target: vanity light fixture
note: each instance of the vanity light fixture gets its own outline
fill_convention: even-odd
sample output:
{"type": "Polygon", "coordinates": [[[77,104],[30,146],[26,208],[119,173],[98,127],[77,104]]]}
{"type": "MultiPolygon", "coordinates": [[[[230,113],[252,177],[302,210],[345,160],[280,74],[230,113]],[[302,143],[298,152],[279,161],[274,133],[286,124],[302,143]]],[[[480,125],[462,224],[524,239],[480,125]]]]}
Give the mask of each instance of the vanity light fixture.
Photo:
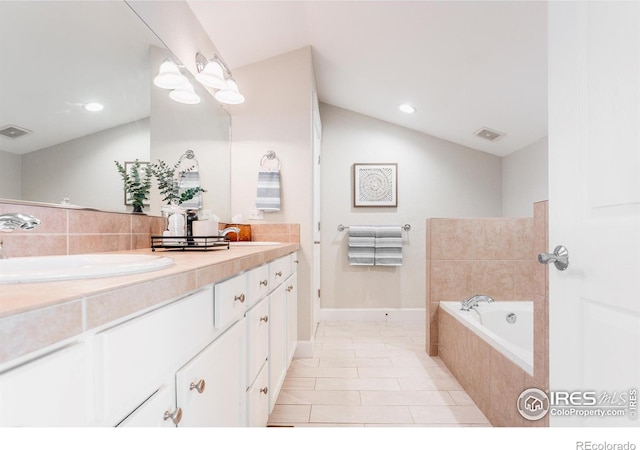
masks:
{"type": "Polygon", "coordinates": [[[196,79],[206,86],[219,90],[213,96],[221,103],[228,104],[239,104],[244,102],[245,98],[239,91],[237,84],[233,78],[231,72],[219,56],[215,55],[210,59],[205,58],[201,53],[197,53],[195,59],[197,72],[196,79]]]}
{"type": "Polygon", "coordinates": [[[400,111],[401,111],[408,114],[412,114],[416,112],[416,108],[413,106],[409,104],[401,104],[399,107],[400,111]]]}
{"type": "Polygon", "coordinates": [[[153,82],[155,86],[165,89],[177,89],[186,82],[188,82],[188,80],[180,71],[177,64],[169,57],[167,57],[160,66],[158,74],[154,77],[153,82]]]}
{"type": "Polygon", "coordinates": [[[200,97],[196,93],[193,86],[189,82],[185,80],[185,83],[179,87],[173,90],[169,93],[169,97],[175,101],[186,104],[196,104],[200,103],[200,97]]]}

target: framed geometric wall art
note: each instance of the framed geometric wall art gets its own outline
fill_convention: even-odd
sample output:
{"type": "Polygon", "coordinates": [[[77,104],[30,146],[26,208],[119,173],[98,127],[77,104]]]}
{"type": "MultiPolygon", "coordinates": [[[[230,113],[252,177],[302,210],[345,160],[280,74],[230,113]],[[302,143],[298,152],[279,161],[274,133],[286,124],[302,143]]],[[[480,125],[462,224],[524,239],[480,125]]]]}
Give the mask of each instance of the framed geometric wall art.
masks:
{"type": "Polygon", "coordinates": [[[355,163],[353,167],[354,190],[353,194],[354,202],[354,207],[397,207],[397,164],[393,163],[378,164],[370,163],[355,163]]]}

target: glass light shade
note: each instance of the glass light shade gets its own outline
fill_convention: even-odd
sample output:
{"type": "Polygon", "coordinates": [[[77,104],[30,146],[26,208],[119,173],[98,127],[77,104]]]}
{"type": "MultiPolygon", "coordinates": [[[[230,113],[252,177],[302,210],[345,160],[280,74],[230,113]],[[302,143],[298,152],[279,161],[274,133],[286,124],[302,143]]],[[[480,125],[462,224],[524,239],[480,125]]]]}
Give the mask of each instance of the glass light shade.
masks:
{"type": "Polygon", "coordinates": [[[188,82],[173,90],[169,93],[169,97],[175,101],[186,104],[197,104],[201,101],[200,97],[196,94],[194,89],[192,85],[188,82]]]}
{"type": "Polygon", "coordinates": [[[164,89],[175,89],[182,85],[187,79],[179,70],[176,64],[171,61],[165,61],[161,64],[158,75],[153,80],[154,85],[164,89]]]}
{"type": "Polygon", "coordinates": [[[228,78],[227,83],[228,87],[217,92],[214,94],[215,99],[222,103],[229,104],[240,104],[244,102],[245,98],[239,91],[237,85],[234,80],[228,78]]]}
{"type": "Polygon", "coordinates": [[[214,61],[209,61],[204,69],[196,75],[196,79],[203,84],[212,88],[219,89],[223,89],[227,88],[227,83],[224,77],[223,70],[220,64],[214,61]]]}

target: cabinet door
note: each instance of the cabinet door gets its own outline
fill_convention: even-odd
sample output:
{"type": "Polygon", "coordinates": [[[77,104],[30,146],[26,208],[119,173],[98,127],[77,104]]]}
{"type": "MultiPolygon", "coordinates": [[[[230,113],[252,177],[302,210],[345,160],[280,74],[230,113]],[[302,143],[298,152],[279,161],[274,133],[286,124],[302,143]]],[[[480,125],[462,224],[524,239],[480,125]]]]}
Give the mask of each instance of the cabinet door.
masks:
{"type": "Polygon", "coordinates": [[[248,346],[248,354],[247,387],[252,384],[269,355],[269,332],[271,319],[269,309],[270,296],[261,301],[255,306],[247,312],[246,318],[247,322],[248,346]]]}
{"type": "Polygon", "coordinates": [[[176,384],[177,406],[181,408],[183,413],[179,427],[227,427],[244,426],[246,422],[246,342],[245,319],[241,319],[176,373],[176,384]]]}
{"type": "Polygon", "coordinates": [[[286,373],[287,336],[286,315],[285,292],[284,285],[280,285],[270,296],[269,318],[270,316],[269,340],[269,413],[273,410],[280,388],[284,380],[286,373]]]}
{"type": "Polygon", "coordinates": [[[286,312],[287,332],[286,342],[287,348],[287,368],[292,360],[296,350],[297,344],[297,274],[295,271],[287,280],[285,283],[286,312]]]}
{"type": "Polygon", "coordinates": [[[269,375],[268,364],[265,364],[248,392],[248,425],[252,427],[263,427],[267,425],[269,413],[269,396],[268,381],[269,375]]]}
{"type": "Polygon", "coordinates": [[[92,388],[89,382],[90,376],[85,344],[80,343],[59,350],[8,371],[0,375],[0,426],[83,426],[90,425],[93,418],[89,394],[92,388]]]}
{"type": "Polygon", "coordinates": [[[180,422],[181,415],[182,411],[177,409],[175,405],[175,393],[172,382],[163,386],[130,415],[117,426],[122,427],[176,427],[176,422],[180,422]]]}
{"type": "Polygon", "coordinates": [[[283,282],[290,274],[292,270],[291,265],[291,259],[290,254],[279,258],[269,263],[270,279],[272,288],[277,286],[283,282]]]}

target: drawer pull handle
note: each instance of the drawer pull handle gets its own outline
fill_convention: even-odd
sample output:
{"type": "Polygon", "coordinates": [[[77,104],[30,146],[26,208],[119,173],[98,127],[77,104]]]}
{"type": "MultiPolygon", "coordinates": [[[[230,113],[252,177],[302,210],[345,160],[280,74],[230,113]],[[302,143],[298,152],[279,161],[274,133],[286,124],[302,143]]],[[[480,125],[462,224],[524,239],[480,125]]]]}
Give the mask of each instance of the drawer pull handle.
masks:
{"type": "Polygon", "coordinates": [[[265,315],[265,316],[260,317],[260,321],[263,322],[267,323],[268,321],[268,316],[265,315]]]}
{"type": "Polygon", "coordinates": [[[182,418],[182,410],[179,406],[174,412],[165,411],[164,416],[165,417],[163,417],[165,421],[169,419],[171,419],[174,424],[177,425],[179,424],[182,418]]]}
{"type": "Polygon", "coordinates": [[[267,286],[268,284],[268,280],[266,279],[261,281],[258,283],[262,286],[263,284],[263,286],[267,286]]]}
{"type": "Polygon", "coordinates": [[[294,263],[297,264],[300,262],[298,260],[294,260],[294,263]]]}
{"type": "Polygon", "coordinates": [[[246,302],[245,301],[245,295],[244,293],[242,294],[234,297],[234,301],[240,301],[242,303],[246,302]]]}
{"type": "Polygon", "coordinates": [[[291,285],[287,287],[286,290],[287,292],[291,292],[293,289],[293,285],[291,285]]]}
{"type": "Polygon", "coordinates": [[[275,273],[276,276],[281,277],[282,275],[282,271],[279,271],[275,273]]]}
{"type": "Polygon", "coordinates": [[[190,390],[196,389],[198,393],[202,393],[205,389],[205,381],[204,379],[200,379],[197,383],[193,383],[193,381],[190,385],[190,390]]]}
{"type": "Polygon", "coordinates": [[[265,388],[261,388],[260,391],[261,393],[268,394],[268,387],[263,387],[265,388]]]}

